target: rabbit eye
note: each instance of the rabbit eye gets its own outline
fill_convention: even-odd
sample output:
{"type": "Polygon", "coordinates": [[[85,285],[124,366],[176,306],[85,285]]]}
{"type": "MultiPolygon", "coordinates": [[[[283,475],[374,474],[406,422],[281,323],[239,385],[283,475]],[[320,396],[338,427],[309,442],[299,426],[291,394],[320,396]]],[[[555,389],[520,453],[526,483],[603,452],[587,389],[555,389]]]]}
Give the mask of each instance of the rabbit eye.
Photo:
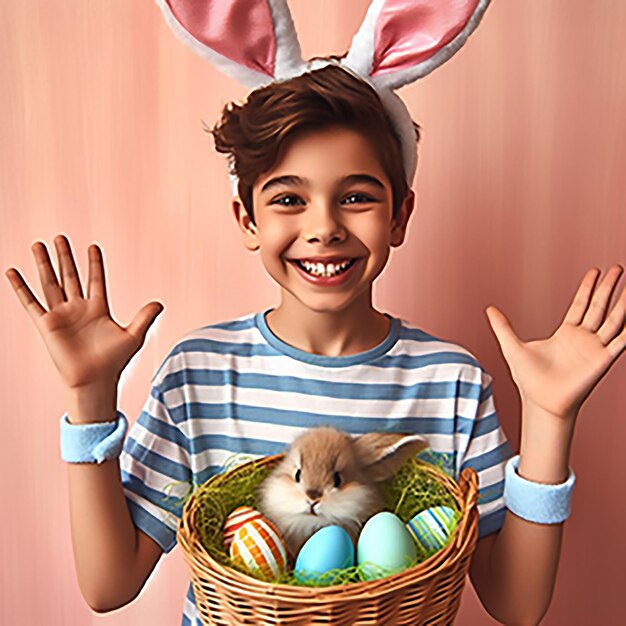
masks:
{"type": "Polygon", "coordinates": [[[341,477],[339,473],[338,471],[334,472],[333,479],[335,488],[339,488],[339,487],[341,484],[341,477]]]}
{"type": "Polygon", "coordinates": [[[295,480],[296,482],[300,482],[301,476],[301,469],[297,469],[296,473],[295,474],[295,480]]]}

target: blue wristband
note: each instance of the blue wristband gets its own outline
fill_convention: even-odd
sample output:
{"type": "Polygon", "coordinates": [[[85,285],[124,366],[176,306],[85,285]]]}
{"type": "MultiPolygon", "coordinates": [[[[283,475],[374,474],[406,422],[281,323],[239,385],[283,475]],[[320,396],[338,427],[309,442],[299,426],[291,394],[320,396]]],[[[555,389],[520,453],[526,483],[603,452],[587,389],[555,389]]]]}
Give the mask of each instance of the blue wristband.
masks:
{"type": "Polygon", "coordinates": [[[119,456],[123,447],[124,437],[128,427],[127,418],[118,409],[116,421],[85,424],[71,424],[67,419],[68,415],[66,412],[60,419],[60,438],[61,456],[63,460],[72,463],[100,463],[119,456]]]}
{"type": "Polygon", "coordinates": [[[576,477],[572,469],[566,482],[558,484],[545,484],[533,482],[523,478],[517,472],[520,456],[516,455],[506,463],[505,472],[504,501],[506,507],[518,516],[526,520],[543,524],[551,524],[560,523],[569,517],[571,496],[576,477]]]}

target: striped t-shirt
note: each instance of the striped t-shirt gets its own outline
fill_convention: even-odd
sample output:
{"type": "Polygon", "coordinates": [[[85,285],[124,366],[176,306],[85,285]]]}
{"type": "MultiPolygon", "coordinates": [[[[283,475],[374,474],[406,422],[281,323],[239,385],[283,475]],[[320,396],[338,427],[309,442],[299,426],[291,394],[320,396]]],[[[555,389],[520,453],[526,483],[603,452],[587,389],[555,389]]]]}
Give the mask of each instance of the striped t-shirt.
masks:
{"type": "MultiPolygon", "coordinates": [[[[491,377],[467,349],[436,337],[386,313],[392,324],[386,338],[374,348],[357,354],[334,357],[312,354],[291,346],[272,333],[264,319],[269,310],[210,325],[189,332],[172,349],[153,377],[151,392],[138,419],[129,431],[120,460],[124,490],[134,524],[168,552],[175,546],[177,525],[182,513],[181,500],[192,486],[198,486],[227,465],[236,453],[254,458],[283,452],[295,437],[313,425],[328,424],[353,434],[380,431],[411,432],[425,436],[431,446],[419,456],[436,462],[457,480],[463,467],[474,467],[479,479],[479,538],[500,529],[505,518],[503,495],[505,462],[514,454],[498,421],[492,396],[491,377]]],[[[183,626],[201,626],[190,584],[184,603],[183,626]]]]}

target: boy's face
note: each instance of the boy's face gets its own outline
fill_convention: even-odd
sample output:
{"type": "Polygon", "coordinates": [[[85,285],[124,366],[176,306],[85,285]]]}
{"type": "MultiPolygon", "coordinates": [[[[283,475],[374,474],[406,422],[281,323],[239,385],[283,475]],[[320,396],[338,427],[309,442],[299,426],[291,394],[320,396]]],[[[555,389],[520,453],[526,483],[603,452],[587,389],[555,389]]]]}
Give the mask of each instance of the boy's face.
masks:
{"type": "Polygon", "coordinates": [[[403,241],[409,217],[413,208],[414,193],[410,191],[396,218],[392,221],[392,189],[370,143],[355,131],[341,127],[335,127],[322,131],[304,131],[290,138],[276,167],[258,178],[253,187],[253,202],[256,227],[250,221],[239,199],[233,202],[234,212],[243,233],[244,243],[249,250],[260,250],[262,261],[267,271],[283,289],[309,308],[318,311],[338,311],[363,295],[383,269],[389,256],[391,246],[399,246],[403,241]],[[307,277],[294,261],[315,258],[335,257],[359,260],[334,284],[323,284],[307,277]],[[366,175],[370,179],[346,180],[349,175],[366,175]],[[288,175],[292,179],[272,182],[276,178],[288,175]]]}

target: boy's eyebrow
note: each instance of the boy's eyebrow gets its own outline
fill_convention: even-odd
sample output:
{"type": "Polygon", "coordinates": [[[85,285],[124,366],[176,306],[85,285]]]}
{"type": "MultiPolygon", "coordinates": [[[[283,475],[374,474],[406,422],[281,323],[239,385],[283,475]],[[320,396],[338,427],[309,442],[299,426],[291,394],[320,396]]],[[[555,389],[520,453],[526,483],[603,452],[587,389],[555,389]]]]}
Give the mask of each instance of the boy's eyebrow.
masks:
{"type": "MultiPolygon", "coordinates": [[[[261,194],[277,186],[286,185],[302,185],[307,186],[309,181],[296,175],[282,175],[271,179],[266,182],[261,189],[261,194]]],[[[377,178],[368,174],[353,174],[345,177],[339,182],[344,183],[366,183],[377,187],[384,191],[385,188],[383,183],[377,178]]]]}

